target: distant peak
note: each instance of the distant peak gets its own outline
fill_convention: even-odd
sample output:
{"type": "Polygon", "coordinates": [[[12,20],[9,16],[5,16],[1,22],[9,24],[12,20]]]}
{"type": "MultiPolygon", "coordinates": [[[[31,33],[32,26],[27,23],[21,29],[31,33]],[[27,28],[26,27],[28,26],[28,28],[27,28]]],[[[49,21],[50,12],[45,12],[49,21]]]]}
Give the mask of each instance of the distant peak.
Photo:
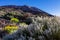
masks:
{"type": "Polygon", "coordinates": [[[25,5],[21,6],[24,7],[31,8],[31,6],[25,5]]]}
{"type": "MultiPolygon", "coordinates": [[[[5,6],[0,6],[0,9],[5,8],[9,9],[7,8],[12,8],[16,10],[20,10],[24,12],[28,12],[33,14],[36,15],[36,14],[39,15],[43,15],[50,16],[54,16],[42,10],[35,7],[33,7],[26,5],[20,5],[22,6],[14,5],[3,5],[5,6]]],[[[6,10],[7,9],[5,9],[5,10],[6,10]]]]}

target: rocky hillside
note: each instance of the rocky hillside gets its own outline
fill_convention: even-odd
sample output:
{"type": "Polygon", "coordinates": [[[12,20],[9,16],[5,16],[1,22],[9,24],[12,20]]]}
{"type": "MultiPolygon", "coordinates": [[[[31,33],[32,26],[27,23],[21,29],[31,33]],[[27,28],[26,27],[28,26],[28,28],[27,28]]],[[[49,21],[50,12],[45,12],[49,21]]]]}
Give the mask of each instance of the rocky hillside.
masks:
{"type": "Polygon", "coordinates": [[[46,12],[42,11],[42,10],[35,7],[25,6],[27,5],[22,6],[8,5],[4,6],[0,6],[0,40],[60,40],[60,17],[57,17],[46,12]]]}
{"type": "MultiPolygon", "coordinates": [[[[0,19],[2,19],[5,22],[6,25],[6,22],[4,20],[11,21],[12,18],[17,18],[19,20],[19,22],[25,22],[26,24],[29,24],[32,23],[32,20],[30,19],[30,17],[36,17],[39,16],[39,17],[54,17],[54,16],[35,7],[26,6],[25,4],[24,6],[16,6],[16,5],[6,5],[6,6],[0,6],[0,19]]],[[[0,20],[1,21],[1,20],[0,20]]]]}

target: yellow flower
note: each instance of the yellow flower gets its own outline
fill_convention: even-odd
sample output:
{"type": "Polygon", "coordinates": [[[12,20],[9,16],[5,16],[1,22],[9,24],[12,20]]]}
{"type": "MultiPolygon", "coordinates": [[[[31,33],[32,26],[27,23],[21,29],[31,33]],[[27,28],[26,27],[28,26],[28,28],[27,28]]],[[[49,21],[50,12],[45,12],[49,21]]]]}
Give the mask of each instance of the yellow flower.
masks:
{"type": "Polygon", "coordinates": [[[6,27],[2,30],[5,30],[9,32],[10,33],[12,33],[18,30],[19,27],[15,25],[9,25],[5,26],[6,27]]]}

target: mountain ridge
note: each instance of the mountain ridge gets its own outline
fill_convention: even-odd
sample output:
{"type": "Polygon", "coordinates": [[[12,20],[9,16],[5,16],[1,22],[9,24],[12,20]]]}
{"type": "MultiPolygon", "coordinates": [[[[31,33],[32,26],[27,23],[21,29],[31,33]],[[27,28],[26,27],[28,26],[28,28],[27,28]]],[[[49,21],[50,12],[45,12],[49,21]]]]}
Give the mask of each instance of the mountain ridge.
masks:
{"type": "MultiPolygon", "coordinates": [[[[47,16],[52,17],[54,16],[42,10],[35,7],[31,7],[26,5],[21,6],[11,5],[6,5],[4,6],[0,6],[0,10],[5,9],[3,10],[8,10],[10,8],[11,9],[17,10],[21,10],[21,11],[30,13],[36,15],[43,16],[47,16]]],[[[10,10],[12,11],[14,10],[10,10]]]]}

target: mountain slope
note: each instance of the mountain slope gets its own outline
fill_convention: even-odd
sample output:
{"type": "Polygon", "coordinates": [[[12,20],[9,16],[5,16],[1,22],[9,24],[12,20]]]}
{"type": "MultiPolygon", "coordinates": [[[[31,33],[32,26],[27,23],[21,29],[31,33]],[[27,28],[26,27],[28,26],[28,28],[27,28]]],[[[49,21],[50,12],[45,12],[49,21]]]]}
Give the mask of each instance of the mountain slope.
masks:
{"type": "MultiPolygon", "coordinates": [[[[25,6],[27,5],[21,6],[9,5],[5,5],[7,6],[0,6],[0,12],[2,10],[3,11],[6,13],[7,12],[8,13],[12,11],[15,11],[21,13],[30,13],[34,15],[43,16],[47,16],[51,17],[54,16],[50,14],[39,9],[35,7],[25,6]]],[[[0,14],[1,14],[2,13],[0,13],[0,14]]]]}

